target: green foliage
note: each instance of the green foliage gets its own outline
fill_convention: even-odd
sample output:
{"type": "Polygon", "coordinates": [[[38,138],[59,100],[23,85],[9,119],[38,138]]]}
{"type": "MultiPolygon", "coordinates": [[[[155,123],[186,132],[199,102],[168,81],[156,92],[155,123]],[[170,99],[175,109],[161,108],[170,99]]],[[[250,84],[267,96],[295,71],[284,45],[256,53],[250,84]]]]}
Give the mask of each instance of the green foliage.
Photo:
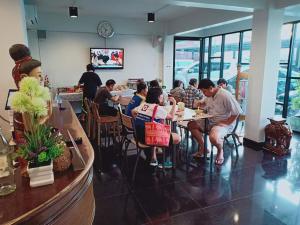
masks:
{"type": "Polygon", "coordinates": [[[13,95],[12,100],[12,109],[15,111],[22,113],[28,113],[34,118],[45,116],[47,115],[47,103],[50,99],[50,93],[48,88],[40,86],[38,80],[32,77],[26,77],[21,80],[20,85],[20,90],[13,95]]]}
{"type": "Polygon", "coordinates": [[[300,83],[298,80],[297,92],[298,96],[292,99],[292,109],[293,109],[295,110],[300,109],[300,83]]]}
{"type": "Polygon", "coordinates": [[[52,160],[60,156],[63,152],[64,147],[64,143],[61,136],[56,132],[52,132],[50,127],[45,125],[37,125],[35,131],[30,133],[29,132],[25,133],[26,143],[25,145],[21,146],[18,152],[19,156],[38,165],[49,160],[52,160]]]}

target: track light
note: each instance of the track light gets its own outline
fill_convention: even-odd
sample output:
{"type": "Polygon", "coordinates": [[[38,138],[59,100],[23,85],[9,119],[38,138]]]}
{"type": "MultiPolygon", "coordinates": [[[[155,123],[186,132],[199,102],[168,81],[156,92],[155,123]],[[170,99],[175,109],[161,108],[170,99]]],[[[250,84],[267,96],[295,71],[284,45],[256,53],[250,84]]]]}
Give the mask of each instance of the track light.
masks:
{"type": "Polygon", "coordinates": [[[147,14],[148,16],[148,22],[151,23],[155,22],[155,14],[153,13],[149,13],[147,14]]]}
{"type": "Polygon", "coordinates": [[[78,16],[78,8],[73,6],[69,7],[69,16],[72,18],[77,18],[78,16]]]}

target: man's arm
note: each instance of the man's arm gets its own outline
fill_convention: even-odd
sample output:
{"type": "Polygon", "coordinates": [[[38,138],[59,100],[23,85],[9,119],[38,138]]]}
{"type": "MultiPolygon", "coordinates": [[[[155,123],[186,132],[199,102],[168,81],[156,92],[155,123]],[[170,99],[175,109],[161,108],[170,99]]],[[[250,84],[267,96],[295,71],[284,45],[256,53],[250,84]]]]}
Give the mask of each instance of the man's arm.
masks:
{"type": "Polygon", "coordinates": [[[84,74],[83,74],[80,79],[78,83],[78,87],[79,86],[84,83],[84,76],[85,78],[84,74]]]}
{"type": "Polygon", "coordinates": [[[113,96],[109,99],[112,100],[114,102],[118,102],[120,96],[116,95],[117,96],[113,96]]]}

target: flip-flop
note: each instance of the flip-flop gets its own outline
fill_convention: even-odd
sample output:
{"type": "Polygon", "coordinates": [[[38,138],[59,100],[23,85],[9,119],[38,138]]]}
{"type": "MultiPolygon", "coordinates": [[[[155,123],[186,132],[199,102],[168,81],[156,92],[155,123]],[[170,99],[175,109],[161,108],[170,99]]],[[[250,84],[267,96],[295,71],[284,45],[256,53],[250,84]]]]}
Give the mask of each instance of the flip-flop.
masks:
{"type": "Polygon", "coordinates": [[[197,152],[192,155],[194,158],[203,158],[204,156],[204,154],[202,154],[197,151],[197,152]]]}
{"type": "Polygon", "coordinates": [[[222,165],[224,162],[224,158],[216,158],[215,163],[217,165],[222,165]]]}

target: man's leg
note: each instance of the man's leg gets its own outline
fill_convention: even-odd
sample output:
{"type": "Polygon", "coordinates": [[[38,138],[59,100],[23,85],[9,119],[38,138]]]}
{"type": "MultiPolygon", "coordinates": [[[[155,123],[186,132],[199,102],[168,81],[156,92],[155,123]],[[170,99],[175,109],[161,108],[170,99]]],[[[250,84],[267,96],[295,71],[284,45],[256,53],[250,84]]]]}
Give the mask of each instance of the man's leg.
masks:
{"type": "Polygon", "coordinates": [[[213,126],[211,130],[209,136],[210,141],[212,145],[216,146],[218,152],[217,155],[215,162],[216,164],[220,165],[224,162],[223,149],[223,144],[224,138],[226,135],[228,131],[228,129],[227,127],[217,126],[213,126]]]}
{"type": "Polygon", "coordinates": [[[192,121],[188,123],[188,129],[191,133],[194,138],[195,138],[198,143],[199,147],[198,149],[198,153],[199,155],[203,155],[204,153],[204,144],[203,133],[200,131],[202,130],[201,123],[200,123],[196,121],[192,121]]]}

